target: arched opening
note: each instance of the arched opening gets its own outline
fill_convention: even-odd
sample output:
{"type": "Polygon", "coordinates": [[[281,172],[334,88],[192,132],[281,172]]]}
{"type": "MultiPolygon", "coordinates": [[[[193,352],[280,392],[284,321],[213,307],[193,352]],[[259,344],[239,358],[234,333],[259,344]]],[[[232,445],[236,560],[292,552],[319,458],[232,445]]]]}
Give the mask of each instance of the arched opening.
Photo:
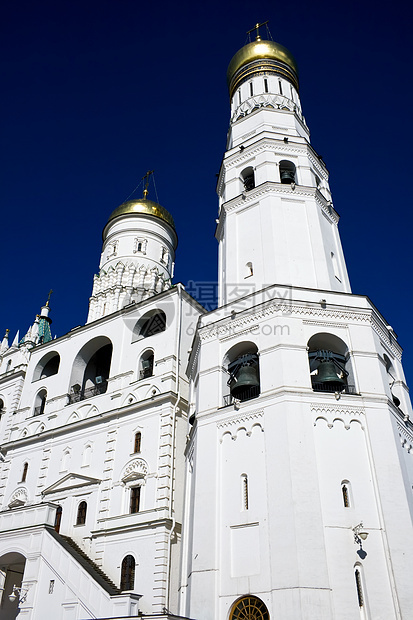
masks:
{"type": "Polygon", "coordinates": [[[34,414],[35,416],[42,415],[44,412],[46,404],[47,398],[47,392],[44,388],[37,393],[35,399],[34,414]]]}
{"type": "Polygon", "coordinates": [[[152,336],[165,331],[166,327],[166,314],[161,310],[155,309],[146,313],[135,325],[133,332],[132,342],[134,342],[144,338],[152,336]]]}
{"type": "Polygon", "coordinates": [[[246,168],[241,172],[241,177],[245,191],[249,191],[255,188],[255,178],[254,171],[253,167],[250,166],[246,168]]]}
{"type": "Polygon", "coordinates": [[[267,608],[263,601],[257,597],[253,596],[243,596],[236,601],[232,606],[229,616],[229,620],[269,620],[269,613],[267,608]]]}
{"type": "Polygon", "coordinates": [[[311,337],[308,343],[308,352],[310,370],[311,382],[313,390],[319,392],[344,393],[355,393],[349,354],[347,346],[341,339],[334,335],[326,333],[319,333],[311,337]]]}
{"type": "Polygon", "coordinates": [[[23,583],[26,559],[21,553],[11,552],[0,557],[0,590],[2,593],[0,607],[0,616],[2,620],[15,620],[20,613],[20,605],[19,600],[27,591],[23,583]],[[16,596],[10,600],[10,596],[14,594],[16,596]]]}
{"type": "Polygon", "coordinates": [[[110,340],[104,336],[100,336],[87,343],[79,352],[74,361],[71,378],[69,400],[70,403],[77,402],[106,392],[110,373],[112,354],[112,344],[110,340]]]}
{"type": "Polygon", "coordinates": [[[55,531],[58,533],[60,532],[61,521],[62,515],[62,507],[59,505],[56,510],[56,512],[54,526],[55,531]]]}
{"type": "Polygon", "coordinates": [[[347,480],[343,480],[341,484],[341,489],[342,495],[343,505],[345,508],[349,508],[352,506],[351,491],[351,486],[349,481],[347,480]]]}
{"type": "Polygon", "coordinates": [[[400,399],[395,393],[396,383],[396,372],[392,363],[389,357],[384,353],[383,358],[385,364],[390,391],[393,402],[395,406],[399,408],[401,404],[400,399]]]}
{"type": "Polygon", "coordinates": [[[144,379],[153,376],[154,360],[154,354],[152,350],[146,350],[142,355],[140,359],[139,366],[139,379],[144,379]]]}
{"type": "Polygon", "coordinates": [[[42,358],[38,363],[35,368],[32,381],[37,381],[37,380],[46,378],[54,375],[58,373],[60,362],[60,356],[56,351],[51,351],[42,358]]]}
{"type": "Polygon", "coordinates": [[[28,464],[26,461],[23,466],[21,482],[26,482],[27,475],[28,469],[28,464]]]}
{"type": "Polygon", "coordinates": [[[230,390],[230,394],[224,397],[224,404],[227,405],[235,400],[244,401],[257,397],[260,393],[260,379],[258,349],[254,343],[250,342],[243,342],[236,345],[229,350],[225,356],[223,365],[229,375],[226,383],[230,390]]]}
{"type": "Polygon", "coordinates": [[[135,432],[134,445],[134,453],[139,453],[141,450],[141,444],[142,436],[141,432],[137,432],[136,434],[135,432]]]}
{"type": "Polygon", "coordinates": [[[241,509],[244,510],[248,510],[249,506],[249,497],[248,478],[247,474],[242,474],[241,477],[241,509]]]}
{"type": "Polygon", "coordinates": [[[5,407],[3,399],[0,398],[0,420],[5,410],[5,407]]]}
{"type": "Polygon", "coordinates": [[[279,161],[280,180],[282,184],[290,184],[296,182],[296,166],[291,161],[285,160],[279,161]]]}
{"type": "Polygon", "coordinates": [[[364,580],[363,570],[361,565],[357,563],[354,568],[355,586],[358,604],[360,612],[360,617],[365,620],[367,616],[366,611],[366,596],[364,580]]]}
{"type": "Polygon", "coordinates": [[[86,523],[87,505],[86,501],[83,501],[79,503],[77,514],[76,525],[83,525],[86,523]]]}
{"type": "Polygon", "coordinates": [[[120,587],[121,591],[130,590],[134,590],[135,574],[135,558],[131,555],[126,555],[122,562],[121,569],[121,574],[120,587]]]}
{"type": "Polygon", "coordinates": [[[246,263],[245,270],[245,274],[244,279],[248,278],[252,276],[253,276],[253,263],[249,261],[249,262],[246,263]]]}

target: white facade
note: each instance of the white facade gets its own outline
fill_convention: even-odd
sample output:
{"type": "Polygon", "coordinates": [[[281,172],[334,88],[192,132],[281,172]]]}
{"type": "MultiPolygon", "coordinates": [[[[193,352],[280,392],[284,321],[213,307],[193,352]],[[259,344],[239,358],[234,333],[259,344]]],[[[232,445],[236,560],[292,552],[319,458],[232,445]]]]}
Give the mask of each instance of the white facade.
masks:
{"type": "MultiPolygon", "coordinates": [[[[164,613],[166,609],[176,610],[178,588],[182,519],[185,437],[187,432],[188,382],[185,365],[200,307],[179,284],[162,292],[146,291],[144,299],[76,328],[64,336],[37,346],[33,338],[9,347],[4,343],[0,371],[2,470],[0,482],[0,555],[2,559],[3,619],[16,618],[18,601],[7,600],[15,584],[26,594],[20,605],[20,615],[31,619],[60,618],[134,617],[141,613],[164,613]],[[122,587],[122,563],[128,555],[134,558],[134,578],[131,587],[122,587]],[[92,562],[84,561],[73,548],[73,541],[92,562]],[[108,580],[98,574],[101,569],[108,580]]],[[[158,254],[159,247],[168,235],[176,243],[176,232],[159,220],[139,213],[116,218],[108,225],[113,235],[126,227],[145,236],[147,261],[158,254]]],[[[121,256],[132,265],[134,257],[132,248],[129,256],[121,256]]]]}
{"type": "Polygon", "coordinates": [[[231,126],[218,184],[219,307],[208,314],[179,285],[171,286],[177,240],[172,218],[161,206],[141,198],[116,208],[105,227],[99,273],[94,279],[87,323],[52,341],[48,304],[20,342],[18,336],[9,347],[7,334],[0,347],[0,555],[1,619],[22,617],[32,620],[134,617],[149,614],[205,620],[386,620],[410,618],[413,601],[410,578],[413,573],[412,411],[401,363],[401,350],[394,333],[367,297],[352,295],[338,231],[338,216],[332,204],[327,169],[310,144],[291,57],[272,41],[268,58],[249,47],[231,76],[231,126]],[[256,606],[245,614],[240,606],[247,602],[256,606]]]}

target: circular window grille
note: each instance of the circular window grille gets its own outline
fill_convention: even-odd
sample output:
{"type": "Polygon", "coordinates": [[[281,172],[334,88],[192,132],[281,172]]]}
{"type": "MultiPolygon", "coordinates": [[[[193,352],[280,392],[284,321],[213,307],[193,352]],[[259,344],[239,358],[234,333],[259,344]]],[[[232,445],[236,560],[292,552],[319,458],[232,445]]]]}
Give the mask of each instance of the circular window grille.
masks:
{"type": "Polygon", "coordinates": [[[269,613],[267,607],[259,598],[252,596],[245,596],[234,603],[233,607],[232,607],[229,620],[269,620],[269,613]]]}

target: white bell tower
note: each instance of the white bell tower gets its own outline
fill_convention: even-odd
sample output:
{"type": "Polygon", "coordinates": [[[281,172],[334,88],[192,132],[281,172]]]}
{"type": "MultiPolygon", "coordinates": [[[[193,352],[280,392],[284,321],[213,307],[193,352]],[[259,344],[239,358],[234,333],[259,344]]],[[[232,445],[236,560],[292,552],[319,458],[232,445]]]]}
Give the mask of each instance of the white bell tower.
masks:
{"type": "Polygon", "coordinates": [[[219,242],[219,298],[221,306],[250,291],[259,290],[273,284],[290,285],[345,292],[351,291],[337,227],[339,218],[332,204],[326,165],[310,145],[308,128],[302,113],[298,87],[298,72],[295,60],[288,50],[274,41],[262,40],[257,32],[257,39],[240,50],[233,58],[229,66],[227,75],[231,101],[231,120],[227,146],[218,182],[219,206],[219,221],[216,235],[219,242]]]}
{"type": "Polygon", "coordinates": [[[325,164],[310,145],[308,129],[301,111],[296,63],[288,50],[273,41],[262,41],[257,25],[257,38],[236,53],[227,70],[231,107],[229,139],[218,182],[219,218],[216,235],[219,242],[219,308],[200,317],[188,367],[192,388],[192,422],[186,450],[187,464],[186,505],[180,615],[205,620],[388,620],[410,618],[413,605],[410,577],[413,573],[413,436],[412,411],[401,363],[402,351],[394,332],[368,298],[351,293],[337,226],[339,218],[332,204],[325,164]]]}
{"type": "Polygon", "coordinates": [[[173,274],[177,237],[172,216],[166,209],[157,203],[147,199],[148,192],[146,188],[141,199],[126,201],[113,211],[103,231],[103,243],[99,273],[94,276],[93,289],[89,304],[88,323],[118,310],[133,302],[137,303],[147,298],[170,288],[173,274]]]}

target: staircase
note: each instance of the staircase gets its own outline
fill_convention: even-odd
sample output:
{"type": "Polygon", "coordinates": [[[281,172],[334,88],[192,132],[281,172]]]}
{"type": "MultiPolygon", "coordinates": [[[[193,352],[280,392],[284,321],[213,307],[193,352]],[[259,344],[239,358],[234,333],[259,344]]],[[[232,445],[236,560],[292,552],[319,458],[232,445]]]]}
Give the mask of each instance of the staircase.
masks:
{"type": "Polygon", "coordinates": [[[90,559],[86,554],[70,537],[59,534],[52,528],[47,527],[48,531],[73,558],[79,563],[100,586],[111,596],[122,594],[121,591],[100,568],[97,564],[90,559]]]}

